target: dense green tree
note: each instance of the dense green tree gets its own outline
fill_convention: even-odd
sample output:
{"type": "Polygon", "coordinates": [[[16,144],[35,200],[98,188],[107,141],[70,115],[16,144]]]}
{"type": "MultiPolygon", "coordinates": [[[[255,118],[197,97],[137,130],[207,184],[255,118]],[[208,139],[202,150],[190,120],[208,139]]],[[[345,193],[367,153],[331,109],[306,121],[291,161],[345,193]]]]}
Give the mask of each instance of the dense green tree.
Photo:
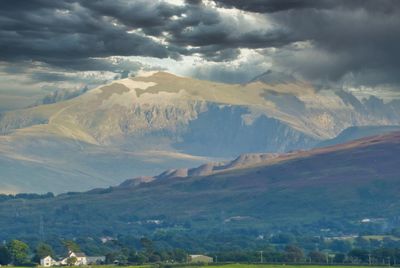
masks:
{"type": "Polygon", "coordinates": [[[264,259],[268,262],[284,262],[286,258],[285,253],[277,251],[272,251],[264,253],[264,259]]]}
{"type": "Polygon", "coordinates": [[[109,252],[105,254],[106,259],[105,260],[106,264],[113,264],[117,259],[118,253],[116,252],[109,252]]]}
{"type": "Polygon", "coordinates": [[[393,229],[392,229],[391,233],[393,236],[400,237],[400,228],[398,227],[393,229]]]}
{"type": "Polygon", "coordinates": [[[11,258],[8,248],[5,246],[0,246],[0,265],[7,265],[11,262],[11,258]]]}
{"type": "Polygon", "coordinates": [[[381,248],[382,246],[382,241],[377,239],[371,239],[370,242],[370,248],[372,249],[381,248]]]}
{"type": "Polygon", "coordinates": [[[172,254],[173,254],[173,257],[174,261],[179,262],[186,262],[187,256],[187,252],[181,249],[175,249],[172,254]]]}
{"type": "Polygon", "coordinates": [[[272,237],[271,240],[272,243],[281,244],[287,244],[294,243],[295,241],[295,236],[293,234],[287,233],[283,233],[272,237]]]}
{"type": "Polygon", "coordinates": [[[372,257],[380,263],[389,263],[389,260],[392,264],[396,261],[397,263],[399,259],[400,260],[400,251],[392,248],[380,248],[375,250],[371,253],[372,257]]]}
{"type": "Polygon", "coordinates": [[[344,263],[346,259],[346,255],[343,253],[338,253],[336,254],[335,255],[335,256],[333,260],[334,263],[344,263]]]}
{"type": "Polygon", "coordinates": [[[369,251],[364,249],[353,249],[348,253],[348,257],[350,258],[353,263],[367,263],[369,260],[369,251]]]}
{"type": "Polygon", "coordinates": [[[67,240],[63,241],[64,246],[66,247],[68,251],[79,252],[80,252],[80,246],[75,242],[71,240],[67,240]]]}
{"type": "Polygon", "coordinates": [[[142,264],[148,262],[149,259],[148,258],[143,252],[138,252],[133,250],[133,251],[130,252],[127,259],[129,263],[138,264],[142,264]]]}
{"type": "Polygon", "coordinates": [[[151,255],[152,254],[154,250],[154,246],[152,241],[149,239],[145,237],[144,237],[140,239],[140,244],[144,251],[149,255],[151,255]]]}
{"type": "Polygon", "coordinates": [[[311,251],[310,253],[309,251],[308,258],[309,258],[311,262],[316,263],[326,263],[327,261],[327,255],[321,252],[317,251],[311,251]]]}
{"type": "Polygon", "coordinates": [[[154,253],[150,255],[149,258],[149,262],[153,263],[160,262],[162,260],[160,255],[156,253],[154,253]]]}
{"type": "Polygon", "coordinates": [[[389,237],[384,237],[382,241],[382,247],[389,248],[395,248],[399,246],[399,245],[398,241],[394,240],[389,237]]]}
{"type": "Polygon", "coordinates": [[[285,247],[285,251],[286,259],[288,262],[299,262],[303,261],[304,257],[304,256],[303,252],[301,248],[295,245],[289,245],[285,247]]]}
{"type": "Polygon", "coordinates": [[[128,257],[126,253],[121,251],[120,254],[117,255],[117,260],[116,260],[119,264],[124,265],[128,263],[128,257]]]}
{"type": "Polygon", "coordinates": [[[40,259],[44,258],[45,257],[50,256],[54,257],[54,253],[52,248],[50,245],[43,243],[39,243],[36,248],[35,250],[35,254],[33,260],[34,262],[39,263],[40,263],[40,259]]]}
{"type": "Polygon", "coordinates": [[[11,260],[12,264],[17,265],[23,265],[29,263],[29,246],[25,243],[21,241],[17,240],[13,240],[8,244],[8,248],[11,258],[11,260]]]}
{"type": "Polygon", "coordinates": [[[67,260],[67,264],[68,266],[72,266],[76,264],[77,260],[77,258],[73,256],[71,258],[70,256],[67,260]]]}
{"type": "Polygon", "coordinates": [[[137,264],[141,264],[145,263],[149,261],[148,257],[144,254],[142,253],[138,253],[140,254],[137,254],[136,258],[136,262],[137,264]]]}
{"type": "Polygon", "coordinates": [[[354,242],[354,246],[357,248],[368,249],[370,248],[370,241],[360,236],[356,238],[354,242]]]}
{"type": "Polygon", "coordinates": [[[351,250],[352,246],[350,242],[349,241],[341,240],[334,240],[328,245],[329,249],[330,249],[336,252],[346,253],[351,250]]]}

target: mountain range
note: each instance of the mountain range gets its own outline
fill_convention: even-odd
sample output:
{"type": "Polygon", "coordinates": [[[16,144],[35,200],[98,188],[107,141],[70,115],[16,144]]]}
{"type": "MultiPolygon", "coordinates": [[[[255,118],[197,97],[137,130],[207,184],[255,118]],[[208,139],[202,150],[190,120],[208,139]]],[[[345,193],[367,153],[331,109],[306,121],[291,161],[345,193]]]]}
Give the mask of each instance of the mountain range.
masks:
{"type": "Polygon", "coordinates": [[[128,178],[152,176],[170,168],[185,168],[210,162],[221,161],[249,153],[279,153],[313,148],[325,140],[333,139],[346,128],[357,126],[400,126],[400,101],[384,102],[376,97],[360,100],[348,92],[316,89],[307,82],[269,72],[264,73],[246,84],[225,84],[177,76],[164,72],[152,72],[115,81],[91,90],[82,90],[77,94],[59,94],[50,100],[43,101],[32,107],[2,113],[0,117],[0,188],[2,193],[31,192],[43,193],[50,191],[57,193],[72,191],[81,191],[118,184],[128,178]]]}
{"type": "Polygon", "coordinates": [[[399,175],[400,131],[392,133],[369,137],[338,145],[310,150],[278,154],[250,154],[228,162],[211,164],[197,168],[181,171],[170,171],[140,183],[129,180],[115,187],[96,189],[82,193],[70,193],[36,199],[26,199],[22,197],[0,201],[0,236],[5,237],[16,234],[23,236],[37,236],[44,227],[48,235],[67,236],[100,236],[105,233],[122,234],[144,234],[176,232],[200,232],[218,230],[265,232],[276,232],[295,228],[320,235],[321,230],[329,230],[334,233],[347,233],[373,228],[380,231],[398,223],[399,199],[400,190],[399,175]],[[363,219],[379,219],[379,223],[364,224],[363,219]]]}

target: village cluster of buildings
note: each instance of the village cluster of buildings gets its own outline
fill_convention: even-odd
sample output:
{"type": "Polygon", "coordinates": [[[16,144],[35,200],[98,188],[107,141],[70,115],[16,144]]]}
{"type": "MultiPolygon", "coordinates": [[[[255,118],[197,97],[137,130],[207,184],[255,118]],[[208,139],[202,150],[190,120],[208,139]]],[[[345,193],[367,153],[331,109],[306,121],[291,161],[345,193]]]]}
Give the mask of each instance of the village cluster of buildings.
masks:
{"type": "MultiPolygon", "coordinates": [[[[75,266],[94,265],[105,264],[105,256],[87,256],[81,252],[77,252],[69,251],[68,256],[58,261],[49,256],[44,257],[40,260],[40,264],[42,267],[63,266],[75,266]]],[[[188,255],[188,262],[193,263],[213,263],[213,258],[208,256],[202,255],[188,255]]]]}
{"type": "Polygon", "coordinates": [[[68,256],[58,261],[49,256],[45,257],[40,260],[40,265],[44,267],[59,266],[63,266],[67,265],[74,266],[78,266],[96,264],[104,264],[105,262],[105,256],[86,256],[84,253],[80,252],[76,252],[69,251],[68,256]]]}

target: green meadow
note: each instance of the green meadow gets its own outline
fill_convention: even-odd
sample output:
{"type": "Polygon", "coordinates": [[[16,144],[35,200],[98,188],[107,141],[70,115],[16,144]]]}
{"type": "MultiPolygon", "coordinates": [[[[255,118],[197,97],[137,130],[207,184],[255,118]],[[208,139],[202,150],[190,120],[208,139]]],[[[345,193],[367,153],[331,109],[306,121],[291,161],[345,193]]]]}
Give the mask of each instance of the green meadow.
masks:
{"type": "MultiPolygon", "coordinates": [[[[383,267],[381,266],[372,266],[340,265],[320,265],[300,264],[296,265],[278,264],[229,264],[219,265],[211,264],[213,265],[208,265],[217,268],[323,268],[336,267],[357,268],[364,268],[383,267]]],[[[192,267],[194,266],[180,266],[183,268],[187,268],[192,267]]]]}
{"type": "MultiPolygon", "coordinates": [[[[321,265],[299,264],[294,265],[292,264],[289,265],[285,264],[241,264],[237,263],[237,264],[208,264],[200,265],[176,265],[166,264],[158,265],[160,264],[138,265],[125,266],[107,265],[100,265],[78,266],[71,266],[68,268],[80,268],[84,267],[89,268],[119,268],[117,267],[126,268],[157,268],[161,267],[180,268],[189,268],[204,267],[208,266],[214,268],[331,268],[329,267],[335,268],[339,267],[352,268],[371,268],[378,267],[382,268],[384,265],[379,266],[375,265],[367,266],[369,265],[321,265]]],[[[27,267],[8,266],[4,267],[11,268],[25,268],[27,267]]]]}
{"type": "Polygon", "coordinates": [[[212,267],[229,268],[321,268],[338,267],[343,266],[341,267],[352,268],[363,268],[370,267],[368,268],[377,267],[383,267],[381,266],[362,266],[342,265],[314,265],[300,264],[296,265],[278,264],[227,264],[225,265],[212,265],[212,267]]]}
{"type": "MultiPolygon", "coordinates": [[[[123,266],[107,265],[99,265],[83,266],[89,268],[114,268],[118,267],[127,268],[149,268],[166,267],[189,268],[202,267],[209,266],[215,268],[328,268],[332,267],[338,268],[336,267],[355,268],[369,268],[380,267],[380,268],[384,267],[383,265],[379,266],[357,265],[318,265],[302,264],[292,265],[282,264],[212,264],[206,265],[208,264],[202,265],[161,265],[156,264],[152,265],[123,266]]],[[[71,266],[71,268],[82,268],[82,266],[75,266],[71,266]]],[[[9,268],[24,268],[20,267],[6,266],[9,268]]]]}

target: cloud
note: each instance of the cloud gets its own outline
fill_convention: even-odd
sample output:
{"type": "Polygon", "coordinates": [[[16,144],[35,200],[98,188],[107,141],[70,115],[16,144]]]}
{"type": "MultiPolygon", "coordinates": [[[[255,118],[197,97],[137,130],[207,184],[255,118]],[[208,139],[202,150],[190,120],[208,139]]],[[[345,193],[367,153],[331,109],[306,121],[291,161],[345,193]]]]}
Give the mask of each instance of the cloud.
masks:
{"type": "Polygon", "coordinates": [[[93,88],[100,85],[108,83],[113,80],[127,77],[134,74],[141,69],[150,69],[153,67],[121,57],[110,57],[102,59],[92,59],[88,60],[83,64],[78,64],[73,60],[67,62],[63,62],[62,67],[58,67],[48,64],[40,62],[25,61],[19,62],[0,62],[0,99],[0,111],[5,110],[22,108],[33,105],[51,92],[76,92],[84,88],[93,88]]]}
{"type": "MultiPolygon", "coordinates": [[[[112,1],[114,8],[119,8],[121,13],[114,12],[111,8],[107,9],[110,14],[100,12],[95,5],[84,6],[89,3],[95,3],[102,4],[97,1],[57,1],[58,5],[50,1],[34,1],[26,7],[19,1],[9,1],[5,0],[0,3],[1,26],[0,35],[0,59],[6,61],[25,60],[29,59],[53,63],[58,63],[65,59],[70,60],[74,59],[78,60],[94,57],[123,56],[137,55],[161,58],[174,57],[174,52],[168,50],[165,45],[158,43],[148,36],[129,31],[129,25],[122,11],[129,12],[126,8],[117,4],[123,1],[112,1]],[[112,17],[114,13],[120,17],[112,17]],[[19,6],[23,7],[21,9],[15,8],[19,6]],[[127,23],[122,25],[119,21],[127,23]]],[[[137,28],[150,22],[150,18],[146,18],[145,11],[138,10],[143,16],[136,16],[137,28]]],[[[159,16],[164,13],[160,11],[154,14],[150,13],[148,16],[159,16]]],[[[131,10],[137,10],[136,6],[131,10]]],[[[154,10],[160,10],[156,6],[154,10]]],[[[165,16],[169,15],[168,11],[165,16]]]]}
{"type": "Polygon", "coordinates": [[[284,1],[278,0],[254,0],[250,1],[242,0],[213,0],[217,5],[228,8],[234,8],[247,11],[259,13],[271,13],[291,11],[297,12],[306,9],[318,11],[320,10],[347,9],[363,8],[364,9],[373,12],[389,13],[398,11],[400,8],[396,0],[382,0],[378,3],[374,0],[354,0],[350,1],[346,0],[289,0],[284,1]]]}
{"type": "Polygon", "coordinates": [[[181,73],[212,80],[243,82],[269,68],[299,76],[315,84],[330,87],[339,87],[343,85],[381,87],[396,89],[400,83],[400,53],[398,49],[400,42],[400,6],[396,0],[366,1],[328,0],[285,0],[218,0],[154,1],[138,0],[134,1],[120,0],[29,0],[2,0],[0,4],[0,60],[9,66],[2,71],[8,73],[18,72],[15,66],[26,66],[23,71],[28,81],[39,83],[40,80],[56,83],[67,81],[78,82],[80,76],[66,75],[61,73],[86,72],[108,73],[118,77],[124,77],[142,68],[155,68],[151,62],[164,61],[163,67],[172,69],[179,65],[181,73]],[[47,67],[45,71],[36,66],[37,62],[47,67]],[[196,59],[203,65],[195,64],[189,59],[196,59]]]}
{"type": "Polygon", "coordinates": [[[1,25],[0,36],[0,59],[4,61],[35,60],[57,65],[74,60],[78,61],[95,57],[124,56],[143,56],[159,58],[171,58],[179,60],[184,55],[200,55],[211,61],[221,61],[234,58],[239,48],[254,48],[278,46],[284,45],[294,41],[283,29],[268,27],[268,21],[264,18],[216,8],[198,1],[190,1],[185,5],[174,5],[168,2],[156,1],[151,2],[140,0],[136,1],[110,0],[89,1],[63,0],[57,2],[36,0],[25,6],[19,1],[4,0],[0,4],[1,25]],[[263,26],[256,26],[259,22],[263,26]]]}
{"type": "Polygon", "coordinates": [[[288,1],[268,0],[256,1],[234,0],[216,0],[217,5],[227,8],[233,8],[265,15],[280,29],[277,33],[282,33],[282,29],[286,29],[286,33],[277,37],[278,42],[274,47],[278,48],[276,52],[268,55],[273,59],[275,68],[291,73],[298,73],[308,80],[329,86],[333,83],[342,83],[351,77],[353,83],[375,86],[381,84],[392,84],[393,88],[397,88],[399,84],[400,70],[400,53],[398,49],[400,42],[400,6],[397,1],[390,0],[376,1],[359,1],[323,0],[319,1],[299,0],[288,1]],[[310,45],[301,49],[294,46],[302,42],[306,42],[310,45]],[[288,42],[281,42],[288,37],[288,42]]]}
{"type": "Polygon", "coordinates": [[[240,49],[238,58],[231,61],[228,65],[224,62],[212,62],[201,60],[197,63],[187,68],[188,69],[185,74],[191,76],[201,79],[212,80],[227,83],[244,83],[248,82],[258,75],[271,68],[271,61],[266,57],[260,53],[251,49],[240,49]]]}
{"type": "MultiPolygon", "coordinates": [[[[356,76],[362,76],[368,73],[393,74],[392,79],[386,79],[387,83],[396,83],[400,74],[400,67],[399,63],[400,55],[398,48],[400,41],[400,13],[384,13],[380,10],[374,11],[363,8],[353,8],[351,9],[338,9],[317,11],[313,10],[304,10],[300,12],[283,14],[275,17],[277,21],[289,28],[302,40],[308,40],[312,43],[311,47],[302,50],[292,51],[288,50],[289,57],[277,58],[277,62],[284,68],[295,69],[309,79],[326,79],[330,81],[337,81],[349,74],[356,76]]],[[[374,83],[367,78],[366,84],[374,83]]]]}
{"type": "Polygon", "coordinates": [[[215,1],[219,6],[228,7],[234,7],[238,9],[254,12],[263,13],[270,13],[282,11],[292,10],[296,10],[308,8],[325,8],[329,7],[333,5],[333,1],[319,0],[320,1],[310,0],[289,0],[285,1],[277,0],[254,0],[250,1],[242,0],[217,0],[215,1]]]}

